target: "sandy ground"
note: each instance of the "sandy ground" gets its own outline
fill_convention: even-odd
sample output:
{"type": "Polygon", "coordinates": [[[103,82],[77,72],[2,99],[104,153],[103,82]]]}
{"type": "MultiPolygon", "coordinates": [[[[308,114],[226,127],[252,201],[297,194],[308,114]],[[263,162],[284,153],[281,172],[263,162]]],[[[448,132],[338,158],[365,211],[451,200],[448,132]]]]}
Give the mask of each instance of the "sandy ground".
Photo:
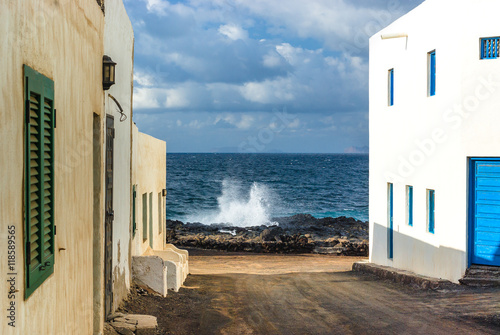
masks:
{"type": "Polygon", "coordinates": [[[310,255],[269,255],[190,250],[190,275],[179,293],[172,292],[165,298],[134,293],[123,312],[157,315],[161,334],[390,334],[500,334],[499,318],[500,312],[500,289],[471,289],[460,287],[437,292],[417,289],[383,281],[373,276],[356,274],[350,271],[352,263],[362,258],[310,255]]]}
{"type": "Polygon", "coordinates": [[[350,271],[354,262],[367,259],[363,257],[347,257],[327,256],[315,254],[308,254],[298,255],[288,254],[284,255],[268,254],[251,254],[242,252],[236,253],[190,249],[190,274],[195,275],[236,274],[273,275],[293,273],[333,272],[350,271]]]}

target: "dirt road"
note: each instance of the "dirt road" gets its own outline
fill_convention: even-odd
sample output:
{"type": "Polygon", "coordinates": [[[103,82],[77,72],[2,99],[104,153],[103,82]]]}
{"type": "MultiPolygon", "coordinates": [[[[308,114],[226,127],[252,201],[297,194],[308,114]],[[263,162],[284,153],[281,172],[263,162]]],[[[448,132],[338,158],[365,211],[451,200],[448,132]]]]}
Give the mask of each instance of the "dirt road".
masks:
{"type": "Polygon", "coordinates": [[[375,334],[499,334],[498,318],[500,314],[500,291],[457,288],[439,292],[419,290],[383,281],[371,276],[354,274],[350,270],[352,264],[357,258],[310,255],[265,255],[191,251],[190,262],[190,275],[179,293],[171,293],[165,298],[136,295],[126,308],[128,312],[156,314],[162,334],[375,334]]]}

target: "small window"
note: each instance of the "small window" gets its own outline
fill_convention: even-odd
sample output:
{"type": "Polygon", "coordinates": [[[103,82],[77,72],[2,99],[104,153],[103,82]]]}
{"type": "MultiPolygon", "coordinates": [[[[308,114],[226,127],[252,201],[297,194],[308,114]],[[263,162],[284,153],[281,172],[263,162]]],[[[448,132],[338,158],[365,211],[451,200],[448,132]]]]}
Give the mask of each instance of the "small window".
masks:
{"type": "Polygon", "coordinates": [[[427,216],[428,232],[434,234],[435,232],[435,192],[436,191],[428,189],[430,190],[427,190],[427,216]]]}
{"type": "Polygon", "coordinates": [[[25,65],[24,69],[25,99],[25,148],[24,152],[25,162],[25,190],[24,194],[25,222],[24,232],[25,240],[25,299],[29,297],[54,271],[55,225],[55,187],[54,183],[55,177],[54,160],[55,120],[54,97],[54,82],[50,79],[25,65]]]}
{"type": "Polygon", "coordinates": [[[142,226],[143,231],[142,238],[143,236],[143,241],[146,241],[148,237],[148,211],[147,197],[147,193],[144,193],[142,196],[142,226]]]}
{"type": "Polygon", "coordinates": [[[493,37],[491,38],[482,38],[481,41],[481,59],[492,59],[499,58],[500,37],[493,37]]]}
{"type": "Polygon", "coordinates": [[[137,194],[136,187],[138,185],[133,185],[132,196],[132,231],[133,237],[135,237],[136,229],[137,229],[136,224],[137,226],[136,219],[136,192],[137,194]]]}
{"type": "Polygon", "coordinates": [[[162,192],[159,192],[158,195],[158,233],[161,234],[163,230],[163,219],[162,221],[163,215],[162,216],[163,212],[162,213],[163,206],[163,199],[162,192]]]}
{"type": "Polygon", "coordinates": [[[407,223],[409,226],[413,226],[413,186],[406,186],[406,203],[407,219],[407,223]]]}
{"type": "Polygon", "coordinates": [[[428,84],[429,90],[428,92],[429,96],[434,96],[436,93],[436,53],[437,52],[433,51],[428,53],[428,65],[429,63],[428,70],[428,74],[429,82],[428,84]]]}
{"type": "Polygon", "coordinates": [[[153,224],[154,220],[153,215],[153,194],[151,191],[149,194],[149,244],[152,249],[153,247],[153,224]]]}
{"type": "Polygon", "coordinates": [[[388,246],[388,257],[389,259],[393,259],[393,231],[394,227],[393,218],[393,204],[394,200],[393,191],[393,184],[388,182],[387,189],[388,213],[388,246]]]}
{"type": "Polygon", "coordinates": [[[390,69],[388,73],[388,104],[389,106],[393,106],[394,104],[394,69],[390,69]]]}

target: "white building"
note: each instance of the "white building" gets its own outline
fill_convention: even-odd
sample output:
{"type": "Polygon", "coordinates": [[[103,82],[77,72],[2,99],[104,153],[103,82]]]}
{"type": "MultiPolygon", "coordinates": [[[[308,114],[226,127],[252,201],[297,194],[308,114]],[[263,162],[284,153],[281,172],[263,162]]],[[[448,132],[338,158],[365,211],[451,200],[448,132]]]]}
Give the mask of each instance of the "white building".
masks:
{"type": "Polygon", "coordinates": [[[497,17],[500,10],[500,2],[495,0],[427,0],[415,9],[370,38],[370,249],[371,262],[457,282],[472,264],[500,266],[500,71],[499,44],[500,28],[497,17]]]}
{"type": "MultiPolygon", "coordinates": [[[[101,142],[104,152],[102,161],[104,173],[101,180],[103,187],[103,205],[98,207],[104,209],[104,218],[99,225],[104,228],[97,237],[100,241],[104,241],[104,246],[98,258],[103,260],[104,271],[97,271],[98,275],[94,275],[95,286],[104,285],[105,291],[103,304],[105,317],[115,310],[126,297],[129,291],[131,283],[130,261],[131,245],[131,211],[132,187],[131,180],[132,158],[131,150],[132,146],[132,113],[134,41],[134,32],[122,0],[105,0],[104,54],[112,59],[116,63],[115,74],[115,83],[108,90],[104,91],[104,135],[101,142]],[[105,274],[101,284],[101,274],[105,274]]],[[[94,300],[100,305],[103,295],[94,293],[94,300]]],[[[96,315],[94,321],[105,319],[96,315]]],[[[95,262],[98,267],[103,262],[95,262]]]]}

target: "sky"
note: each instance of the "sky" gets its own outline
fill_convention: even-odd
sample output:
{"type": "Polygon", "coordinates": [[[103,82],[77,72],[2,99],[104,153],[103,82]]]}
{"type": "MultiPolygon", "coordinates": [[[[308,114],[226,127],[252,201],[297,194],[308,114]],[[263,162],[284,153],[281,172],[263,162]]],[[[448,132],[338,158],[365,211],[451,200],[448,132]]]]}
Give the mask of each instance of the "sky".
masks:
{"type": "Polygon", "coordinates": [[[168,152],[334,153],[366,151],[368,146],[368,38],[424,1],[422,0],[187,0],[183,1],[151,0],[123,0],[135,33],[134,104],[133,119],[140,131],[166,141],[168,152]]]}

